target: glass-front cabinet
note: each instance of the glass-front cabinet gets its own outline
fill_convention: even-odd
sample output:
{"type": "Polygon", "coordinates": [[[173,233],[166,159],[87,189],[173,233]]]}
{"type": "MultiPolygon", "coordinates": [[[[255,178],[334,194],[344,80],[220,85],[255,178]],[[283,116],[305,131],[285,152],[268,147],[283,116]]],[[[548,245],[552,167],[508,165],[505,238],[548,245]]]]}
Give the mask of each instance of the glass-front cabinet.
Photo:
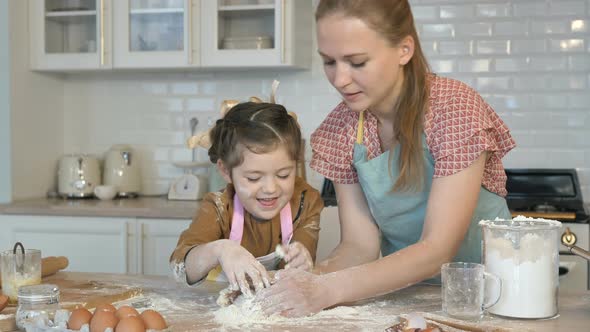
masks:
{"type": "Polygon", "coordinates": [[[114,67],[127,68],[158,68],[195,66],[199,64],[198,40],[192,40],[192,30],[197,29],[200,23],[199,16],[199,0],[116,0],[114,4],[114,29],[115,33],[114,42],[114,67]]]}
{"type": "Polygon", "coordinates": [[[77,70],[111,68],[112,64],[111,58],[110,37],[111,0],[30,0],[29,4],[31,65],[33,69],[44,70],[77,70]]]}
{"type": "Polygon", "coordinates": [[[203,23],[201,31],[202,67],[240,67],[291,66],[304,65],[311,54],[298,53],[294,45],[300,43],[308,43],[308,45],[302,45],[303,49],[310,51],[312,14],[311,1],[303,0],[210,0],[202,2],[203,23]]]}
{"type": "Polygon", "coordinates": [[[192,68],[199,67],[216,68],[239,67],[308,67],[311,57],[313,10],[312,0],[29,0],[31,69],[62,71],[143,68],[192,68]]]}

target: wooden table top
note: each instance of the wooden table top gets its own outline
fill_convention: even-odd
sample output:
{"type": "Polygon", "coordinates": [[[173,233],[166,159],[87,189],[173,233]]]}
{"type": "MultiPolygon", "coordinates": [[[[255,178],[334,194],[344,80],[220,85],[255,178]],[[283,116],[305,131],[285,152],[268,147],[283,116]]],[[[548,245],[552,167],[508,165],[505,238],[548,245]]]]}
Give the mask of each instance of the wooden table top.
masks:
{"type": "Polygon", "coordinates": [[[220,309],[216,302],[218,292],[227,285],[219,283],[205,282],[193,288],[166,277],[154,277],[138,275],[104,274],[69,272],[61,272],[42,281],[46,283],[67,280],[84,280],[121,286],[142,288],[142,295],[118,303],[131,304],[141,311],[148,308],[159,311],[169,323],[169,331],[290,331],[381,331],[397,322],[400,315],[416,312],[424,313],[426,317],[464,327],[460,329],[448,329],[452,331],[585,331],[590,330],[590,292],[567,293],[562,291],[559,296],[559,316],[545,320],[513,320],[487,315],[481,322],[471,323],[453,320],[445,317],[441,311],[440,287],[432,285],[418,285],[384,296],[360,302],[352,306],[338,307],[310,317],[291,319],[284,318],[272,319],[261,318],[254,313],[229,307],[220,309]]]}

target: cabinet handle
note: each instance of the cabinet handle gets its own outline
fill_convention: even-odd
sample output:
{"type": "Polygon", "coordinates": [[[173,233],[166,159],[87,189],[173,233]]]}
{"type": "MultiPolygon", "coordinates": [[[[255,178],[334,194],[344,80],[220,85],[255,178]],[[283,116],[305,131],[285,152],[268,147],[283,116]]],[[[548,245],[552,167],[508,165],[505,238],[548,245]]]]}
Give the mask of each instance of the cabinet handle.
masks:
{"type": "Polygon", "coordinates": [[[192,45],[193,23],[192,17],[193,5],[193,0],[188,0],[188,12],[185,14],[188,15],[188,25],[187,38],[188,60],[189,65],[193,63],[193,53],[192,45]]]}
{"type": "Polygon", "coordinates": [[[100,63],[101,67],[104,66],[105,62],[104,33],[104,0],[100,0],[100,47],[101,51],[100,56],[100,63]]]}
{"type": "Polygon", "coordinates": [[[286,0],[282,0],[281,17],[281,63],[285,64],[286,43],[285,37],[286,35],[285,29],[286,23],[286,0]]]}

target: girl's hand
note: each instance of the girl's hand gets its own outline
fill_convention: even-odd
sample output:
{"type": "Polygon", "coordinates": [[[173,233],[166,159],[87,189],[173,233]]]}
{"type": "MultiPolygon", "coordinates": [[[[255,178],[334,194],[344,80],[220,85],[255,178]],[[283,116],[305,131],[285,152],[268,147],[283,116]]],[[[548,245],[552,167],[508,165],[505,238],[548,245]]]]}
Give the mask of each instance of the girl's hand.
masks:
{"type": "Polygon", "coordinates": [[[257,292],[264,288],[270,286],[269,277],[265,268],[253,255],[240,245],[233,241],[227,239],[220,248],[220,253],[218,256],[218,261],[227,277],[231,287],[234,291],[240,289],[242,293],[249,296],[253,296],[250,286],[250,281],[257,292]],[[248,276],[250,280],[246,280],[248,276]]]}
{"type": "Polygon", "coordinates": [[[311,256],[308,250],[302,243],[298,242],[293,242],[286,246],[283,246],[285,253],[284,259],[287,264],[285,265],[285,269],[300,269],[306,271],[311,271],[313,267],[313,261],[311,256]]]}
{"type": "Polygon", "coordinates": [[[277,281],[271,287],[263,290],[257,294],[257,302],[259,302],[263,311],[267,315],[278,314],[288,317],[295,317],[306,316],[314,314],[331,305],[333,300],[329,295],[329,291],[323,281],[322,276],[313,274],[302,270],[291,269],[278,271],[276,275],[277,281]]]}

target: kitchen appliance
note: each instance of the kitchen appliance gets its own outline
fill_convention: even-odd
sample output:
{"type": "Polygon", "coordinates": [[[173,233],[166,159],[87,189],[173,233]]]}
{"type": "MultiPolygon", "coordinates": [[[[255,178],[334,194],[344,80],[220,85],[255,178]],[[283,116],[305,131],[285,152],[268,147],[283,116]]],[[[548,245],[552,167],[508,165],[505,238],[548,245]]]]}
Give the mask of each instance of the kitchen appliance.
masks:
{"type": "Polygon", "coordinates": [[[69,198],[75,198],[92,197],[95,186],[100,184],[101,175],[99,162],[98,159],[92,156],[81,154],[69,154],[60,158],[58,169],[58,193],[62,196],[69,198]]]}
{"type": "Polygon", "coordinates": [[[141,175],[138,160],[131,146],[122,144],[117,145],[113,145],[106,154],[104,165],[104,177],[103,181],[105,185],[111,185],[117,188],[119,197],[137,197],[141,189],[141,175]]]}
{"type": "MultiPolygon", "coordinates": [[[[184,169],[185,174],[172,182],[168,194],[168,200],[196,200],[201,199],[208,189],[208,179],[203,176],[198,176],[193,174],[194,169],[210,167],[212,164],[208,162],[202,163],[196,161],[196,152],[194,148],[192,150],[192,161],[186,162],[174,162],[173,164],[177,167],[184,169]]],[[[195,116],[189,120],[191,137],[195,136],[196,131],[199,121],[195,116]]]]}
{"type": "Polygon", "coordinates": [[[590,229],[588,212],[585,208],[576,169],[506,169],[508,194],[506,200],[513,217],[520,215],[529,217],[550,219],[562,222],[562,226],[560,230],[559,263],[559,289],[585,290],[590,289],[590,268],[588,260],[571,253],[568,246],[574,245],[588,251],[590,244],[590,229]]]}

